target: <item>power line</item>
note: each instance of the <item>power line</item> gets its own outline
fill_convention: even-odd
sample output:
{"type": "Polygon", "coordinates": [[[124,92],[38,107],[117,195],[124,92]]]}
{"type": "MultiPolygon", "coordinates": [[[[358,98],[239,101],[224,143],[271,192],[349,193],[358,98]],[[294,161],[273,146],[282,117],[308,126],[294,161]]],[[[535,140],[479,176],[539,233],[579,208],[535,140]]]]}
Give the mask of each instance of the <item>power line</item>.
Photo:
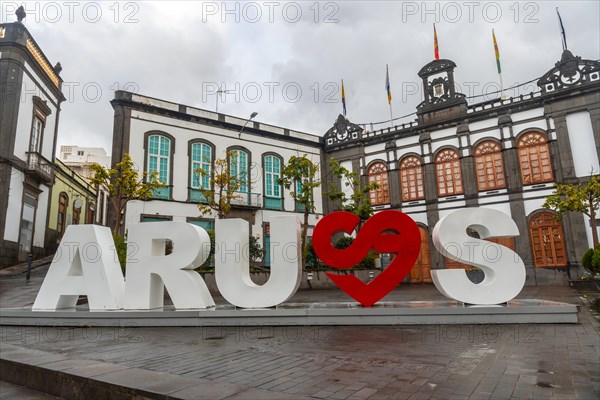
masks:
{"type": "MultiPolygon", "coordinates": [[[[386,124],[391,122],[406,118],[416,114],[416,111],[411,113],[395,118],[391,120],[387,120],[378,122],[363,123],[359,123],[356,125],[367,126],[373,126],[382,124],[386,124]]],[[[506,91],[515,89],[526,85],[539,80],[542,76],[535,78],[520,84],[504,89],[506,91]]],[[[483,94],[466,97],[464,98],[468,99],[473,99],[500,93],[503,91],[501,90],[496,91],[483,94]]]]}

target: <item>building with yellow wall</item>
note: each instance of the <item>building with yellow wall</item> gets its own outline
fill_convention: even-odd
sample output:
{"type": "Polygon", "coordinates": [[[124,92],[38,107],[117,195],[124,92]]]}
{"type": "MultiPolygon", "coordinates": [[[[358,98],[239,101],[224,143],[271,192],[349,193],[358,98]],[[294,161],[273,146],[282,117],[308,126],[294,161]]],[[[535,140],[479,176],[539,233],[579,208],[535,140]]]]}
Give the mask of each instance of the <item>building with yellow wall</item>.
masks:
{"type": "Polygon", "coordinates": [[[73,224],[91,224],[95,222],[95,217],[97,197],[97,190],[84,179],[71,170],[62,162],[58,158],[55,161],[55,180],[51,190],[51,196],[46,235],[46,249],[51,250],[55,250],[67,226],[73,224]]]}

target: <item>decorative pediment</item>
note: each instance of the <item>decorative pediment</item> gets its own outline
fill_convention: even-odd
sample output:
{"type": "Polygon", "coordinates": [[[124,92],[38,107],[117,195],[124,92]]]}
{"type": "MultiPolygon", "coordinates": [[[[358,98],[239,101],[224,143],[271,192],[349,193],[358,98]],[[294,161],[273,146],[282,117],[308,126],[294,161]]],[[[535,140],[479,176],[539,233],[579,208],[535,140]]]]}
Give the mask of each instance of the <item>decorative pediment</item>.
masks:
{"type": "Polygon", "coordinates": [[[360,138],[364,129],[357,125],[352,123],[346,118],[340,114],[337,119],[332,128],[328,130],[324,137],[326,145],[328,146],[349,141],[355,140],[360,138]]]}
{"type": "Polygon", "coordinates": [[[583,60],[578,56],[574,56],[569,50],[565,50],[562,55],[561,60],[555,64],[555,67],[545,74],[537,83],[541,89],[543,94],[551,93],[559,90],[566,89],[587,84],[591,82],[600,81],[600,62],[589,60],[583,60]]]}
{"type": "Polygon", "coordinates": [[[442,59],[438,60],[434,60],[422,67],[418,74],[419,77],[429,76],[437,73],[449,70],[456,68],[456,64],[452,61],[447,59],[442,59]]]}

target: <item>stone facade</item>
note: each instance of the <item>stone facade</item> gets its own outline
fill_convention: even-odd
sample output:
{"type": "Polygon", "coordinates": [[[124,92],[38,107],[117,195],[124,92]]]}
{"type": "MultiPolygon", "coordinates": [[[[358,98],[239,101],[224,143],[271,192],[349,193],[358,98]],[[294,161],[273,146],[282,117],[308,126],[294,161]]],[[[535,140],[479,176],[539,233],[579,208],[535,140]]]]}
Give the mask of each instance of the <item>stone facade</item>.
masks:
{"type": "Polygon", "coordinates": [[[0,188],[0,268],[27,259],[29,253],[35,258],[46,255],[45,239],[50,193],[54,178],[53,160],[56,149],[56,140],[61,102],[65,100],[61,89],[60,64],[52,66],[22,22],[0,24],[0,85],[2,89],[0,107],[0,188]]]}
{"type": "MultiPolygon", "coordinates": [[[[575,57],[567,50],[560,61],[538,81],[539,92],[508,99],[499,99],[468,105],[463,95],[454,91],[454,63],[449,60],[434,60],[418,72],[423,81],[425,100],[417,106],[417,119],[408,123],[374,131],[355,125],[341,116],[324,137],[324,171],[332,157],[369,180],[369,166],[379,162],[387,166],[389,200],[373,208],[402,210],[431,232],[439,219],[453,210],[468,207],[491,207],[509,214],[516,222],[521,233],[514,241],[514,249],[526,263],[528,284],[541,284],[565,281],[568,272],[573,276],[578,275],[582,253],[591,245],[591,228],[581,214],[568,214],[561,222],[566,259],[559,261],[560,265],[544,265],[544,260],[534,254],[530,223],[540,212],[546,196],[552,192],[554,183],[575,183],[589,179],[590,173],[599,174],[598,162],[600,151],[600,63],[575,57]],[[528,133],[541,134],[547,144],[552,169],[550,178],[537,183],[524,176],[519,143],[528,133]],[[503,168],[503,183],[489,191],[478,188],[479,177],[474,152],[476,146],[485,141],[499,144],[503,168]],[[443,196],[439,191],[440,171],[436,158],[447,148],[458,154],[462,184],[460,193],[443,196]],[[403,202],[400,163],[409,155],[415,155],[421,162],[424,197],[403,202]]],[[[431,269],[446,268],[447,259],[437,252],[430,241],[431,269]]],[[[325,214],[336,208],[330,201],[324,200],[325,214]]],[[[531,161],[530,168],[538,168],[531,161]]]]}

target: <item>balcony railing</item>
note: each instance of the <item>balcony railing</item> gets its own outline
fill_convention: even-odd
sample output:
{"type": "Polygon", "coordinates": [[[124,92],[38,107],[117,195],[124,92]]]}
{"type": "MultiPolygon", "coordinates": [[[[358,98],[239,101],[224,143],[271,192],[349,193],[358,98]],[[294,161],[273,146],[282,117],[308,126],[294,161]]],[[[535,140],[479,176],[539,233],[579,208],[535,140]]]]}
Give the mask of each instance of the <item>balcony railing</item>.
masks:
{"type": "Polygon", "coordinates": [[[233,205],[251,207],[259,208],[262,206],[261,201],[261,195],[257,193],[241,192],[234,192],[234,198],[232,198],[231,203],[233,205]]]}
{"type": "MultiPolygon", "coordinates": [[[[234,192],[232,198],[230,202],[232,206],[239,206],[256,208],[260,208],[262,205],[261,199],[261,195],[257,193],[243,192],[234,192]]],[[[205,194],[199,189],[189,188],[189,201],[196,203],[205,203],[207,202],[205,194]]],[[[218,198],[217,193],[214,197],[218,198]]]]}
{"type": "Polygon", "coordinates": [[[51,161],[50,161],[45,158],[40,154],[36,152],[27,152],[27,159],[26,172],[35,176],[39,179],[45,182],[50,183],[54,180],[54,169],[51,161]]]}

